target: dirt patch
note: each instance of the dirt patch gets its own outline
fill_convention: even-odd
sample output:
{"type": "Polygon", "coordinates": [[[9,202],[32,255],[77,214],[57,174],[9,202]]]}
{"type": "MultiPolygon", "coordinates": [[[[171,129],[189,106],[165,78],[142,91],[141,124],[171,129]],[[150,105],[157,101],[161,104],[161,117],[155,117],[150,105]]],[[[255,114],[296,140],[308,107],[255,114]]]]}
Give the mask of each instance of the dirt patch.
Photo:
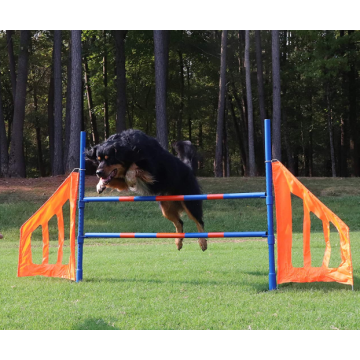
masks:
{"type": "MultiPolygon", "coordinates": [[[[38,197],[39,199],[43,199],[43,197],[50,197],[62,183],[66,178],[65,174],[60,176],[58,176],[39,178],[0,178],[0,194],[5,195],[11,196],[11,194],[15,195],[17,199],[26,200],[33,200],[38,197]]],[[[94,190],[98,180],[95,176],[94,176],[86,176],[86,187],[92,187],[94,190]]]]}

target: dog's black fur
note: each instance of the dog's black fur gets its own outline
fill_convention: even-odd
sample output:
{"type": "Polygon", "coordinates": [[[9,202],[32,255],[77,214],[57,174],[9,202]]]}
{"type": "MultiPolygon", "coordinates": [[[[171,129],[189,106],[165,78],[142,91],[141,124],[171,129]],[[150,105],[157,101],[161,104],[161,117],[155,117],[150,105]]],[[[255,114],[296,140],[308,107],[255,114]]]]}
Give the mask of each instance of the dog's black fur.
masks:
{"type": "MultiPolygon", "coordinates": [[[[94,162],[97,167],[97,175],[100,179],[97,189],[100,194],[106,187],[115,188],[120,191],[129,189],[144,195],[182,195],[201,194],[201,189],[191,168],[179,159],[162,148],[158,141],[138,130],[131,129],[111,136],[104,142],[89,149],[86,153],[86,158],[94,162]]],[[[204,228],[202,206],[202,201],[195,201],[173,202],[160,202],[164,216],[173,222],[178,232],[182,232],[182,222],[179,215],[183,210],[196,223],[198,230],[202,232],[204,228]]],[[[199,243],[202,249],[206,250],[206,239],[199,239],[199,243]]],[[[175,239],[179,250],[182,246],[182,239],[175,239]]]]}
{"type": "Polygon", "coordinates": [[[188,141],[178,141],[173,143],[172,146],[176,153],[178,158],[192,169],[195,175],[196,175],[198,168],[198,157],[197,152],[195,147],[191,142],[187,140],[188,141]]]}

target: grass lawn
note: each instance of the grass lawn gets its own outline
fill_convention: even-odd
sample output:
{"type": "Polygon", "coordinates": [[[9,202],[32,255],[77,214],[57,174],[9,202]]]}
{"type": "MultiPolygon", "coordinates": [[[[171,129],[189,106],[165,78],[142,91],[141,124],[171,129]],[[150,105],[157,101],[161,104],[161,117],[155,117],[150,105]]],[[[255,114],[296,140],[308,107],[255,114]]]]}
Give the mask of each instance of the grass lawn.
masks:
{"type": "MultiPolygon", "coordinates": [[[[208,251],[202,252],[195,239],[184,240],[184,247],[179,253],[172,239],[86,239],[84,250],[84,279],[81,284],[61,279],[39,277],[17,278],[19,227],[29,218],[58,186],[44,185],[44,192],[33,183],[34,191],[26,192],[22,188],[0,192],[0,229],[4,236],[0,243],[0,329],[330,329],[359,329],[360,273],[360,223],[358,218],[360,203],[360,179],[299,179],[350,227],[350,234],[355,282],[355,292],[348,286],[336,283],[282,284],[277,291],[268,292],[268,260],[267,243],[263,240],[209,239],[208,251]]],[[[161,217],[161,211],[156,203],[110,203],[86,204],[85,232],[173,232],[173,224],[161,217]]],[[[266,208],[263,199],[243,200],[204,201],[205,231],[266,231],[266,208]]],[[[265,178],[231,178],[225,179],[205,178],[200,180],[205,193],[265,191],[265,178]]],[[[294,198],[293,209],[294,244],[293,248],[294,266],[302,266],[302,202],[294,198]]],[[[320,220],[312,217],[311,249],[313,265],[320,265],[325,248],[320,220]]],[[[41,262],[42,252],[41,232],[39,228],[33,235],[32,248],[35,262],[41,262]]],[[[338,233],[332,228],[331,243],[333,249],[330,265],[337,266],[340,260],[338,233]]],[[[50,222],[50,236],[52,244],[50,251],[50,262],[56,261],[57,231],[56,222],[53,218],[50,222]]],[[[184,216],[185,232],[196,232],[196,226],[184,216]]],[[[86,196],[95,196],[93,184],[86,191],[86,196]]],[[[64,257],[69,254],[66,247],[64,257]]],[[[68,210],[63,216],[67,219],[68,210]]]]}

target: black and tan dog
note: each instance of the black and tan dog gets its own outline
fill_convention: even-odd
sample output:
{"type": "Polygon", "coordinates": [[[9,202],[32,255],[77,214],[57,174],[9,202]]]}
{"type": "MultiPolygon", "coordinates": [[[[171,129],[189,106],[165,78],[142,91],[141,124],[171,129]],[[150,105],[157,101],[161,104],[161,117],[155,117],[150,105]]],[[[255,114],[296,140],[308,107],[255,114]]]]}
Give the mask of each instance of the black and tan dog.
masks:
{"type": "MultiPolygon", "coordinates": [[[[114,188],[120,191],[127,190],[135,191],[141,195],[187,195],[200,194],[201,190],[192,169],[167,151],[163,149],[157,141],[138,130],[126,130],[119,134],[112,135],[104,142],[89,149],[86,153],[86,158],[94,162],[97,167],[96,175],[100,178],[97,188],[99,194],[107,188],[114,188]]],[[[183,233],[183,222],[180,217],[181,213],[185,211],[189,218],[194,221],[199,232],[204,232],[204,226],[202,208],[202,201],[160,201],[163,216],[173,222],[178,233],[183,233]]],[[[199,245],[204,252],[207,248],[207,242],[205,238],[199,238],[199,245]]],[[[177,238],[175,242],[179,251],[183,247],[182,239],[177,238]]]]}

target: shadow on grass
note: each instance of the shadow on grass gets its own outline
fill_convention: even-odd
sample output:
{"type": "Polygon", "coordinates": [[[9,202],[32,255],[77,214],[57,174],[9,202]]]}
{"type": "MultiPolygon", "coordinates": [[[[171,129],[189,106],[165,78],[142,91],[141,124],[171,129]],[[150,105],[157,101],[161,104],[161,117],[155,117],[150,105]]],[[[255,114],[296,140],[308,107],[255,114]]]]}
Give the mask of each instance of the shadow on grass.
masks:
{"type": "Polygon", "coordinates": [[[226,281],[204,280],[167,280],[169,281],[163,280],[154,279],[128,278],[89,278],[82,281],[87,282],[91,282],[95,283],[104,282],[116,284],[117,283],[137,283],[160,284],[164,284],[168,283],[175,284],[199,286],[224,286],[229,285],[242,287],[243,286],[249,286],[253,288],[258,292],[263,292],[268,290],[268,283],[260,284],[255,284],[248,281],[226,281]]]}
{"type": "MultiPolygon", "coordinates": [[[[341,290],[352,290],[352,287],[348,285],[335,282],[322,282],[302,283],[298,283],[292,282],[290,283],[286,283],[278,285],[279,290],[283,289],[306,290],[313,289],[317,290],[321,290],[325,292],[329,292],[341,290]]],[[[259,276],[263,277],[268,275],[268,273],[264,271],[247,271],[243,273],[250,275],[259,276]]],[[[354,276],[354,292],[360,291],[360,278],[354,276]]]]}
{"type": "MultiPolygon", "coordinates": [[[[326,293],[335,291],[342,290],[352,291],[352,287],[350,285],[342,284],[334,282],[323,282],[301,283],[297,283],[291,282],[293,283],[285,283],[279,285],[279,290],[285,289],[298,290],[321,290],[326,293]]],[[[360,291],[360,278],[354,276],[354,292],[360,291]]]]}
{"type": "Polygon", "coordinates": [[[87,319],[81,323],[72,327],[72,330],[121,330],[112,324],[106,323],[104,320],[100,319],[92,318],[88,318],[90,319],[87,319]]]}

